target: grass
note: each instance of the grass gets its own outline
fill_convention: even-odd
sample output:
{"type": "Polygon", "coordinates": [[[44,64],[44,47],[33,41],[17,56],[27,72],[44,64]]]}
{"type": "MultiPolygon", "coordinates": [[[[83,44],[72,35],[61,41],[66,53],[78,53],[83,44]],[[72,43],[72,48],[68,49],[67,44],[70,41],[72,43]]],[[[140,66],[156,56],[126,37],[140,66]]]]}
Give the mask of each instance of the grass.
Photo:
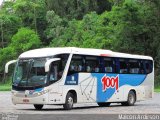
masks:
{"type": "Polygon", "coordinates": [[[155,87],[154,91],[156,92],[160,92],[160,85],[159,87],[155,87]]]}
{"type": "Polygon", "coordinates": [[[11,89],[11,85],[9,84],[0,84],[0,91],[10,91],[11,89]]]}

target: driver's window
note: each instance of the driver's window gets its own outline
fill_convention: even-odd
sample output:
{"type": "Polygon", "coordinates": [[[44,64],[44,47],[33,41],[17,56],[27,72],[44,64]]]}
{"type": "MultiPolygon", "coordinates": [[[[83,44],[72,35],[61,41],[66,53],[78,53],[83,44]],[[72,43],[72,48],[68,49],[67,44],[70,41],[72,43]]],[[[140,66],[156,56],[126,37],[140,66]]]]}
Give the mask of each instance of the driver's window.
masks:
{"type": "Polygon", "coordinates": [[[55,61],[51,63],[50,70],[50,77],[49,75],[50,82],[54,82],[60,79],[61,79],[63,71],[61,69],[61,62],[63,61],[55,61]]]}
{"type": "Polygon", "coordinates": [[[58,67],[57,65],[53,65],[51,69],[50,77],[50,81],[54,81],[57,80],[57,73],[58,75],[57,71],[58,67]]]}
{"type": "Polygon", "coordinates": [[[57,81],[58,79],[58,68],[59,64],[58,66],[58,61],[53,62],[51,63],[50,76],[50,81],[57,81]]]}
{"type": "Polygon", "coordinates": [[[57,61],[53,61],[50,65],[50,69],[49,76],[50,83],[54,83],[56,81],[61,79],[63,74],[64,69],[66,65],[67,59],[68,61],[68,56],[70,55],[67,54],[62,54],[55,56],[55,58],[59,58],[61,59],[57,61]]]}

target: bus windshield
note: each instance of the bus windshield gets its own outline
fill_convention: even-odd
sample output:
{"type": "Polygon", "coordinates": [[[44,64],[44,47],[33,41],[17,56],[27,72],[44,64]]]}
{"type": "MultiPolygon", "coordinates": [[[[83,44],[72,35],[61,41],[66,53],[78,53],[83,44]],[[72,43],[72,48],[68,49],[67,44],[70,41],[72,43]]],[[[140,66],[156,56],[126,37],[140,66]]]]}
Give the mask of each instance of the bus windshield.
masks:
{"type": "MultiPolygon", "coordinates": [[[[61,60],[52,62],[50,66],[50,71],[46,73],[45,70],[45,64],[48,59],[53,59],[53,57],[51,58],[43,58],[25,59],[20,59],[18,62],[16,66],[15,71],[13,78],[13,86],[22,87],[34,87],[43,86],[47,84],[48,83],[50,84],[55,82],[61,79],[65,65],[66,65],[67,59],[66,57],[62,57],[61,60]]],[[[62,55],[60,56],[54,56],[54,58],[64,56],[62,55]]]]}
{"type": "Polygon", "coordinates": [[[19,60],[16,67],[15,72],[13,79],[13,84],[16,86],[37,86],[46,84],[47,80],[47,73],[45,73],[45,69],[44,68],[46,60],[47,59],[35,59],[23,60],[19,60]]]}

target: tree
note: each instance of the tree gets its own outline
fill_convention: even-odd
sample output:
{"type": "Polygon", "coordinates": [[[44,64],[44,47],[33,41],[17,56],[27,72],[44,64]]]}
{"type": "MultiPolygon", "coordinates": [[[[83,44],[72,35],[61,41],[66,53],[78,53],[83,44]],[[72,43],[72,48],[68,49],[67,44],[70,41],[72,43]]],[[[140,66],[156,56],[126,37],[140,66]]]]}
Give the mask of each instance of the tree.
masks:
{"type": "Polygon", "coordinates": [[[46,18],[45,18],[47,10],[46,9],[46,4],[44,0],[16,0],[16,1],[14,5],[14,10],[15,14],[21,18],[22,22],[24,27],[30,27],[30,28],[35,30],[37,35],[38,33],[43,43],[45,43],[45,37],[46,39],[44,32],[44,31],[46,28],[46,18]]]}
{"type": "Polygon", "coordinates": [[[4,73],[2,72],[4,69],[4,67],[7,61],[14,59],[15,59],[16,55],[15,49],[12,47],[5,47],[7,48],[0,49],[0,56],[1,54],[0,61],[0,65],[3,67],[0,67],[0,71],[2,71],[0,73],[4,73]]]}
{"type": "Polygon", "coordinates": [[[16,33],[18,29],[21,25],[21,21],[20,20],[17,16],[13,15],[11,15],[1,14],[0,17],[0,27],[1,25],[0,30],[0,34],[1,32],[0,36],[1,40],[1,44],[0,46],[4,48],[6,46],[10,43],[12,36],[16,33]]]}
{"type": "Polygon", "coordinates": [[[69,21],[68,26],[65,30],[61,36],[53,38],[52,43],[51,42],[50,46],[73,46],[82,47],[89,48],[87,47],[94,48],[107,48],[109,49],[111,44],[111,40],[108,38],[107,39],[107,34],[106,29],[102,23],[103,19],[94,12],[90,13],[92,14],[88,14],[84,16],[83,20],[77,21],[79,20],[75,20],[69,21]]]}
{"type": "Polygon", "coordinates": [[[32,30],[28,28],[20,28],[16,34],[12,37],[12,39],[10,47],[13,47],[17,53],[17,55],[21,53],[30,49],[32,49],[40,47],[41,43],[38,35],[32,30]]]}
{"type": "Polygon", "coordinates": [[[6,1],[2,6],[2,8],[0,10],[0,36],[1,42],[0,47],[4,47],[3,48],[9,44],[13,35],[17,32],[18,28],[21,27],[22,23],[20,18],[14,14],[13,9],[13,2],[11,1],[6,1]]]}
{"type": "Polygon", "coordinates": [[[92,11],[95,11],[100,14],[106,10],[111,10],[111,3],[107,0],[60,0],[62,1],[56,0],[48,0],[46,1],[48,10],[52,10],[56,12],[55,13],[61,17],[69,19],[69,20],[74,19],[83,19],[83,16],[88,13],[92,11]]]}
{"type": "MultiPolygon", "coordinates": [[[[111,46],[115,47],[113,49],[118,51],[125,52],[140,54],[144,54],[146,55],[150,53],[145,51],[147,51],[146,47],[150,47],[148,43],[149,42],[148,40],[149,40],[148,36],[150,33],[149,27],[148,29],[145,23],[144,24],[145,19],[143,18],[146,14],[140,10],[142,10],[142,9],[140,5],[135,1],[130,0],[126,0],[121,7],[117,6],[115,6],[113,7],[111,12],[109,12],[106,16],[106,21],[103,22],[106,23],[112,29],[113,41],[114,44],[111,46]]],[[[149,9],[148,12],[150,12],[149,9]]]]}
{"type": "MultiPolygon", "coordinates": [[[[48,11],[46,17],[48,24],[48,28],[46,29],[46,33],[48,40],[48,44],[50,41],[51,40],[57,38],[62,35],[65,29],[65,23],[64,25],[65,21],[56,14],[55,13],[54,11],[48,11]]],[[[57,42],[56,40],[55,42],[57,42]]]]}

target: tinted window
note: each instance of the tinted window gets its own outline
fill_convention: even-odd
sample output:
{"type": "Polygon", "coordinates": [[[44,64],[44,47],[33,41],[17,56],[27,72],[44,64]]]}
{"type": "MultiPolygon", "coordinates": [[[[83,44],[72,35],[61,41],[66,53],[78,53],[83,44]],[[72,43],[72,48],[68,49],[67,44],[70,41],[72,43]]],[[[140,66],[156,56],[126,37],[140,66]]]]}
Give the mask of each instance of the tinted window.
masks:
{"type": "Polygon", "coordinates": [[[133,59],[119,58],[101,57],[95,56],[77,55],[73,55],[70,65],[69,70],[69,74],[75,73],[78,72],[98,73],[112,73],[129,74],[147,74],[152,72],[153,66],[153,62],[150,60],[145,60],[133,59]]]}
{"type": "Polygon", "coordinates": [[[99,61],[98,57],[90,56],[86,56],[85,58],[86,72],[100,72],[100,68],[99,61]]]}
{"type": "Polygon", "coordinates": [[[138,74],[140,70],[140,62],[138,60],[130,59],[128,63],[129,65],[129,73],[134,74],[138,74]]]}
{"type": "Polygon", "coordinates": [[[115,72],[115,62],[113,58],[105,58],[103,59],[104,63],[104,72],[111,73],[115,72]]]}
{"type": "Polygon", "coordinates": [[[61,61],[55,61],[51,63],[50,72],[50,83],[56,82],[58,80],[62,77],[62,73],[63,73],[61,66],[62,66],[61,63],[61,61]]]}
{"type": "Polygon", "coordinates": [[[84,70],[84,63],[83,56],[77,55],[73,55],[69,68],[69,74],[80,72],[83,72],[84,70]]]}
{"type": "Polygon", "coordinates": [[[148,74],[152,72],[153,66],[153,62],[149,60],[145,60],[144,62],[145,68],[146,73],[148,74]]]}
{"type": "Polygon", "coordinates": [[[61,79],[61,78],[63,74],[63,72],[65,68],[69,55],[70,54],[59,54],[61,55],[56,55],[55,58],[62,58],[58,61],[55,61],[51,63],[50,70],[49,79],[51,84],[52,83],[53,83],[61,79]]]}
{"type": "Polygon", "coordinates": [[[61,58],[60,63],[61,61],[60,65],[60,69],[63,70],[64,70],[66,64],[69,56],[69,54],[58,54],[60,55],[56,55],[55,58],[61,58]]]}
{"type": "Polygon", "coordinates": [[[120,65],[120,71],[118,72],[123,73],[128,73],[128,64],[126,59],[119,59],[119,65],[120,63],[119,67],[120,65]]]}
{"type": "Polygon", "coordinates": [[[139,65],[140,63],[139,70],[139,74],[145,74],[144,61],[142,60],[140,60],[140,61],[139,65]]]}

